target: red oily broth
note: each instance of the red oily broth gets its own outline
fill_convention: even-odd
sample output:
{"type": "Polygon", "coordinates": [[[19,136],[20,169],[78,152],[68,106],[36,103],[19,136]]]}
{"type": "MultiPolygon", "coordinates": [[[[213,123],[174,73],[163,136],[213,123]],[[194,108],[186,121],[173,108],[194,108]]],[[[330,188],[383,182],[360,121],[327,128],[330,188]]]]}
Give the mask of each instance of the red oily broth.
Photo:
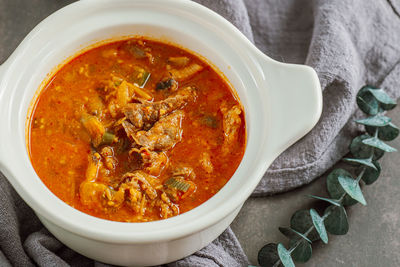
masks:
{"type": "Polygon", "coordinates": [[[246,127],[243,108],[227,80],[205,61],[188,51],[166,43],[140,38],[133,38],[101,45],[75,57],[54,74],[39,95],[31,117],[29,144],[31,161],[36,172],[46,186],[58,197],[69,205],[85,213],[108,220],[128,222],[147,222],[172,217],[197,207],[218,192],[232,176],[239,165],[244,153],[246,142],[246,127]]]}

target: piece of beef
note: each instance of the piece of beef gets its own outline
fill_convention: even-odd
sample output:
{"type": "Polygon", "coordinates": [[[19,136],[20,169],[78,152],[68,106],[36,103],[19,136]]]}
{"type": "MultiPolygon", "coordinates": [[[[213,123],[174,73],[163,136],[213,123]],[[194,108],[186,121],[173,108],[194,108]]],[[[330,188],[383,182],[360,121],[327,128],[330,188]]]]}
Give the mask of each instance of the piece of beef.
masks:
{"type": "Polygon", "coordinates": [[[180,142],[182,137],[182,120],[184,116],[184,111],[178,110],[167,116],[163,117],[158,121],[154,125],[150,130],[146,131],[138,131],[133,138],[137,145],[144,147],[152,151],[164,151],[174,147],[176,143],[180,142]]]}
{"type": "Polygon", "coordinates": [[[240,115],[242,112],[240,106],[236,105],[229,109],[223,105],[220,109],[223,115],[223,122],[224,138],[224,142],[222,148],[222,153],[225,155],[229,154],[229,153],[231,149],[232,145],[238,138],[239,129],[241,125],[241,120],[240,115]]]}
{"type": "Polygon", "coordinates": [[[176,95],[169,97],[164,100],[155,102],[135,103],[127,104],[124,109],[124,114],[136,129],[137,130],[141,130],[143,129],[148,130],[157,121],[163,116],[167,115],[176,110],[184,107],[189,101],[193,101],[196,96],[194,87],[186,87],[178,91],[176,95]]]}
{"type": "Polygon", "coordinates": [[[139,149],[137,148],[132,148],[129,153],[131,155],[136,155],[140,158],[141,164],[141,169],[142,169],[151,175],[155,176],[159,176],[161,173],[168,165],[169,160],[167,155],[166,152],[159,152],[151,151],[148,149],[144,147],[143,147],[139,149]]]}
{"type": "Polygon", "coordinates": [[[119,185],[119,191],[124,193],[127,197],[126,200],[127,205],[131,207],[135,212],[141,215],[144,215],[147,207],[151,201],[155,201],[158,195],[156,189],[159,184],[158,179],[142,171],[135,171],[131,173],[126,173],[123,177],[124,181],[119,185]]]}

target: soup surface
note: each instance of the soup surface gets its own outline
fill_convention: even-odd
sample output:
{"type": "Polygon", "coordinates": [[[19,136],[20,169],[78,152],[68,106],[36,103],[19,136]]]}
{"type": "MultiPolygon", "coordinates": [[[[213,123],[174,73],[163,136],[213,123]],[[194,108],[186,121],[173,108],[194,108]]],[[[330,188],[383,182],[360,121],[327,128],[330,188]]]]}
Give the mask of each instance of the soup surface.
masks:
{"type": "Polygon", "coordinates": [[[30,123],[30,151],[33,167],[46,186],[57,196],[72,207],[91,215],[110,220],[129,222],[142,222],[163,219],[189,211],[210,198],[224,186],[236,170],[244,154],[246,140],[244,114],[242,107],[224,78],[204,61],[185,50],[168,44],[139,38],[106,44],[90,50],[78,56],[62,67],[48,83],[39,96],[30,123]]]}

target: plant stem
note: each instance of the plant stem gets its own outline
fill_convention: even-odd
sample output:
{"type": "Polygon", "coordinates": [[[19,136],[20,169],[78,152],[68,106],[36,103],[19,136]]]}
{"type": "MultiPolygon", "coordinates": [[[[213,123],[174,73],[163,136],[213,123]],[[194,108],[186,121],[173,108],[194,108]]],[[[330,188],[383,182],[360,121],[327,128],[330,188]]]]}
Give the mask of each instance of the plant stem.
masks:
{"type": "Polygon", "coordinates": [[[339,203],[342,204],[344,198],[347,194],[348,193],[343,193],[342,195],[338,200],[339,203]]]}
{"type": "Polygon", "coordinates": [[[280,258],[273,266],[274,267],[278,267],[281,262],[280,258]]]}
{"type": "MultiPolygon", "coordinates": [[[[374,137],[377,138],[378,136],[379,129],[378,126],[375,130],[374,137]]],[[[373,153],[372,152],[372,154],[373,154],[373,153]]]]}
{"type": "MultiPolygon", "coordinates": [[[[302,240],[303,239],[298,239],[295,244],[288,250],[289,254],[291,254],[300,244],[302,240]]],[[[364,166],[363,167],[355,182],[359,183],[365,172],[367,168],[368,167],[364,166]]],[[[313,224],[303,235],[307,237],[315,228],[315,227],[313,224]]],[[[327,213],[322,216],[322,220],[324,221],[325,219],[331,215],[332,211],[330,209],[327,213]]],[[[344,199],[344,198],[347,194],[345,191],[338,200],[338,201],[341,205],[344,199]]],[[[278,261],[272,266],[274,267],[278,267],[281,262],[281,261],[279,258],[278,261]]],[[[372,146],[370,158],[372,160],[374,153],[374,149],[372,146]]],[[[379,129],[377,127],[374,134],[374,137],[377,137],[379,129]]],[[[334,205],[329,205],[332,206],[334,205]]]]}
{"type": "MultiPolygon", "coordinates": [[[[300,239],[288,250],[289,254],[290,254],[299,246],[302,240],[300,239]]],[[[312,229],[313,231],[315,227],[313,224],[303,235],[307,237],[312,231],[312,229]]],[[[280,259],[272,266],[274,267],[278,267],[281,262],[280,259]]],[[[329,216],[331,212],[328,212],[327,215],[329,216]]]]}
{"type": "Polygon", "coordinates": [[[359,183],[366,170],[366,169],[365,165],[362,170],[358,176],[356,180],[357,182],[358,183],[359,183]]]}
{"type": "Polygon", "coordinates": [[[294,246],[289,249],[289,252],[290,254],[299,246],[301,239],[299,239],[294,245],[294,246]]]}

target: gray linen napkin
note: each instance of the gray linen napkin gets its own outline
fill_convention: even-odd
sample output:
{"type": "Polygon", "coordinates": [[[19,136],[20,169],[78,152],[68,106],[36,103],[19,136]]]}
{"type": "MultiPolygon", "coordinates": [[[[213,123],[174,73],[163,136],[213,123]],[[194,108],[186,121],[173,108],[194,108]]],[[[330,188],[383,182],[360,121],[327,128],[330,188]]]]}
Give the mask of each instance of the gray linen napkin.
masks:
{"type": "MultiPolygon", "coordinates": [[[[358,129],[351,122],[355,115],[355,94],[360,87],[367,83],[386,88],[393,97],[400,96],[400,0],[314,0],[195,0],[214,10],[229,20],[264,52],[279,61],[306,64],[315,68],[319,76],[323,90],[324,108],[320,122],[309,134],[286,151],[273,163],[252,196],[262,196],[289,190],[310,182],[339,160],[347,151],[347,145],[358,129]]],[[[100,263],[96,263],[68,249],[53,237],[41,224],[33,212],[19,197],[4,178],[0,174],[0,266],[69,266],[106,266],[100,263]]],[[[49,0],[0,0],[0,34],[11,46],[17,42],[10,34],[10,28],[19,30],[24,35],[33,22],[37,22],[37,15],[42,16],[74,0],[53,1],[49,0]],[[7,12],[8,8],[15,8],[18,4],[29,5],[25,12],[17,12],[31,22],[15,24],[15,18],[11,18],[7,12]]],[[[227,229],[223,234],[207,247],[184,259],[167,266],[246,266],[248,261],[231,229],[227,229]]],[[[11,51],[10,46],[0,46],[0,63],[11,51]]]]}
{"type": "Polygon", "coordinates": [[[252,195],[263,196],[286,191],[308,183],[322,174],[347,153],[349,143],[358,129],[351,120],[356,116],[355,96],[359,88],[367,83],[385,88],[394,97],[400,97],[400,14],[400,0],[333,0],[249,0],[245,1],[225,0],[197,0],[201,3],[216,11],[229,20],[237,27],[265,53],[276,60],[288,63],[296,63],[309,65],[317,71],[323,91],[324,106],[322,116],[318,124],[310,133],[288,149],[275,160],[252,195]]]}

